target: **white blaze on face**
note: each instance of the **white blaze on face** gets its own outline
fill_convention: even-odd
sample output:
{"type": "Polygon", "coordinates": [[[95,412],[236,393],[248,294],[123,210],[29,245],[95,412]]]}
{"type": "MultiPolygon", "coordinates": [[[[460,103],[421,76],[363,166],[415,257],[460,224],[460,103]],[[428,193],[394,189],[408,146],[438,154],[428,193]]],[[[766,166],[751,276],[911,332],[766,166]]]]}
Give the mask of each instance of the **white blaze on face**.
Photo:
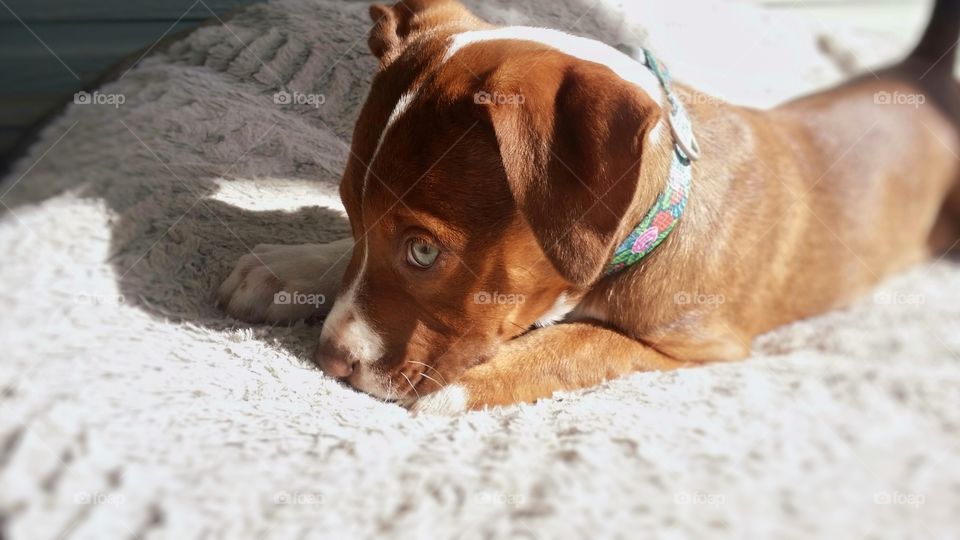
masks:
{"type": "MultiPolygon", "coordinates": [[[[337,299],[323,326],[320,339],[332,341],[358,361],[361,367],[360,382],[363,390],[382,397],[390,391],[381,384],[380,378],[363,367],[372,365],[384,355],[384,346],[382,337],[371,325],[362,311],[358,299],[358,294],[362,289],[366,275],[369,253],[368,244],[365,240],[362,246],[363,252],[361,266],[350,285],[346,287],[337,299]]],[[[401,95],[380,135],[370,163],[374,163],[388,133],[400,116],[407,111],[417,94],[416,90],[401,95]]],[[[370,181],[381,181],[372,177],[369,169],[363,180],[363,193],[370,181]]]]}
{"type": "Polygon", "coordinates": [[[364,251],[360,270],[352,282],[337,299],[323,326],[321,334],[321,340],[330,340],[339,345],[340,348],[347,352],[363,366],[372,364],[381,358],[384,352],[383,340],[366,319],[357,301],[358,293],[364,279],[368,258],[366,241],[363,246],[364,251]]]}
{"type": "MultiPolygon", "coordinates": [[[[378,155],[388,133],[396,122],[408,109],[417,96],[420,87],[403,94],[399,99],[389,117],[379,137],[373,154],[368,165],[368,172],[364,177],[362,194],[366,194],[366,188],[371,179],[370,176],[369,167],[373,165],[378,155]]],[[[372,181],[382,181],[374,177],[372,181]]]]}

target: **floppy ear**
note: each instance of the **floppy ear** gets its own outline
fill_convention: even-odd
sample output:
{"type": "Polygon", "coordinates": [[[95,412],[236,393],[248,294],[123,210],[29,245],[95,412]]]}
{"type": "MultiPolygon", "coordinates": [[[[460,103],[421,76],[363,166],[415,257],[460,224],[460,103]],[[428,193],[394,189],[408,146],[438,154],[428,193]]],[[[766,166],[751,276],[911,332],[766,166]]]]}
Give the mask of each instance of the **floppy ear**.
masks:
{"type": "Polygon", "coordinates": [[[638,189],[641,167],[640,159],[647,135],[661,117],[660,106],[646,93],[616,76],[611,70],[597,64],[575,63],[551,87],[544,91],[541,84],[527,86],[534,95],[525,95],[524,106],[496,103],[486,105],[497,137],[503,164],[515,201],[546,255],[562,276],[574,285],[587,286],[597,279],[617,243],[624,219],[638,189]]]}
{"type": "Polygon", "coordinates": [[[382,67],[389,65],[402,51],[405,39],[412,34],[455,19],[474,19],[473,15],[464,7],[455,0],[403,0],[391,6],[376,4],[370,6],[369,15],[374,24],[369,34],[368,45],[371,51],[380,61],[382,67]]]}
{"type": "Polygon", "coordinates": [[[398,27],[402,14],[398,15],[395,8],[399,6],[403,9],[402,5],[388,6],[374,4],[369,7],[369,15],[374,24],[368,35],[368,45],[372,53],[381,61],[382,65],[388,64],[393,54],[398,50],[400,43],[400,37],[398,33],[398,27]]]}

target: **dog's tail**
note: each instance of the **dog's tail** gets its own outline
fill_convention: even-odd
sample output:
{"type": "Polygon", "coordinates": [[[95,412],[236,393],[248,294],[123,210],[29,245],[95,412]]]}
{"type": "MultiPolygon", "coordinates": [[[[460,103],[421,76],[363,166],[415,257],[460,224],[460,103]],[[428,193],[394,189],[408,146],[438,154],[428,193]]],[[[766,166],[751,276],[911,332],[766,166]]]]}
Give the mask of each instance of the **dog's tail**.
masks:
{"type": "MultiPolygon", "coordinates": [[[[913,73],[923,85],[944,113],[954,124],[956,129],[960,134],[960,86],[956,83],[953,75],[960,35],[960,0],[936,0],[930,21],[919,43],[905,61],[913,73]]],[[[960,236],[960,180],[948,194],[929,240],[930,246],[935,253],[960,253],[960,247],[956,241],[960,236]]]]}
{"type": "Polygon", "coordinates": [[[952,73],[957,54],[958,42],[960,38],[960,0],[936,0],[929,23],[919,43],[909,55],[908,60],[915,60],[927,64],[929,72],[952,73]]]}

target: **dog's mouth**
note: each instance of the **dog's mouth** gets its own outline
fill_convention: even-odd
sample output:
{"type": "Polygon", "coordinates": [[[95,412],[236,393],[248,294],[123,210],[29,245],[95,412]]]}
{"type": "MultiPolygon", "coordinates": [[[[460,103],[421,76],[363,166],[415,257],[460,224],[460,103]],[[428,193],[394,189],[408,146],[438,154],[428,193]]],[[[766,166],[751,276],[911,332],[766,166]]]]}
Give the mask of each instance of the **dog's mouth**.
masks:
{"type": "Polygon", "coordinates": [[[356,390],[367,394],[387,403],[394,403],[408,408],[420,399],[448,385],[447,378],[435,367],[425,362],[408,360],[400,368],[386,373],[378,372],[373,368],[369,367],[358,368],[358,372],[343,382],[356,390]]]}
{"type": "MultiPolygon", "coordinates": [[[[351,388],[388,403],[395,403],[405,406],[409,406],[425,394],[424,382],[430,383],[431,378],[424,373],[428,368],[435,369],[427,364],[419,363],[423,365],[406,365],[399,369],[383,372],[371,366],[357,366],[351,376],[341,381],[351,388]]],[[[433,377],[434,381],[439,378],[433,377]]],[[[438,384],[437,388],[443,385],[438,384]]]]}
{"type": "Polygon", "coordinates": [[[340,381],[355,390],[362,392],[387,403],[395,403],[408,407],[420,399],[456,382],[457,374],[474,366],[482,364],[491,359],[495,351],[495,346],[472,348],[469,354],[473,361],[465,364],[459,369],[451,369],[451,361],[455,366],[460,363],[455,359],[442,354],[431,363],[426,358],[416,359],[404,359],[397,365],[382,360],[371,364],[357,364],[353,374],[340,381]],[[439,366],[437,360],[443,360],[444,370],[439,366]]]}

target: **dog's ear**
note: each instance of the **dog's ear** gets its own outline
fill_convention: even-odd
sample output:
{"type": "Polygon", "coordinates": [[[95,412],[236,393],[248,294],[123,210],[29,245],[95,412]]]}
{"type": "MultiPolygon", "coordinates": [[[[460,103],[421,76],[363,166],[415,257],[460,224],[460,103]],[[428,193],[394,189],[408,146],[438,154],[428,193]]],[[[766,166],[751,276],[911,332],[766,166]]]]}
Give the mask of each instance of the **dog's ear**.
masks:
{"type": "Polygon", "coordinates": [[[405,41],[410,35],[456,19],[474,19],[473,15],[462,5],[455,0],[403,0],[390,6],[379,4],[370,5],[369,15],[374,25],[369,34],[368,45],[371,51],[380,61],[382,68],[388,65],[401,53],[405,41]]]}
{"type": "MultiPolygon", "coordinates": [[[[494,128],[504,169],[517,206],[552,264],[567,281],[578,286],[587,286],[599,277],[619,238],[625,216],[636,195],[641,174],[641,156],[649,133],[661,117],[661,108],[645,91],[624,81],[605,66],[578,61],[570,66],[548,70],[553,80],[545,81],[531,75],[521,94],[499,93],[482,105],[494,128]]],[[[669,160],[665,152],[651,152],[651,159],[661,162],[669,160]]]]}
{"type": "Polygon", "coordinates": [[[382,62],[390,53],[398,48],[400,42],[400,38],[397,32],[398,18],[393,7],[375,4],[370,6],[369,11],[369,15],[373,23],[373,28],[370,30],[368,38],[368,45],[371,52],[382,62]]]}

